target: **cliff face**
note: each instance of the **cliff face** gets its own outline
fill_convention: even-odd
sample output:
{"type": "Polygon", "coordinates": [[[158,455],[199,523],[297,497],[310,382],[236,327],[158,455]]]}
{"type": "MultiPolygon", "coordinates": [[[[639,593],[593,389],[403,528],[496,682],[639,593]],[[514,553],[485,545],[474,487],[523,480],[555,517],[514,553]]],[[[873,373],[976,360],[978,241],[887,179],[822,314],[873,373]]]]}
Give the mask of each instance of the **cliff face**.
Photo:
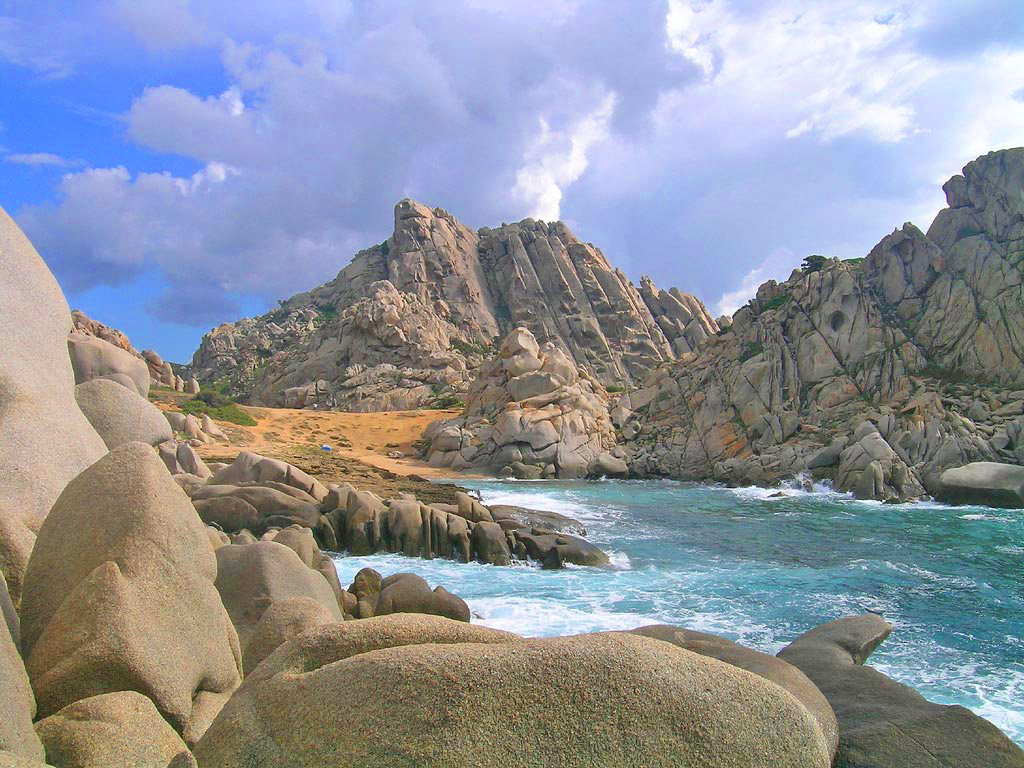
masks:
{"type": "Polygon", "coordinates": [[[1020,438],[1024,405],[1024,297],[1021,271],[1024,260],[1024,148],[992,153],[973,162],[944,186],[950,206],[939,213],[926,235],[910,223],[884,238],[863,261],[826,261],[795,272],[786,283],[768,282],[717,336],[651,375],[641,388],[622,397],[612,412],[633,473],[750,483],[766,482],[809,470],[864,498],[905,499],[935,491],[942,469],[976,460],[1024,461],[1024,439],[1020,438]]]}
{"type": "Polygon", "coordinates": [[[603,384],[633,387],[659,365],[694,347],[719,329],[700,301],[677,290],[661,291],[646,278],[638,289],[593,246],[579,242],[564,224],[529,220],[475,233],[444,210],[405,200],[396,205],[394,233],[386,242],[360,252],[335,280],[305,294],[299,294],[266,315],[218,327],[205,336],[192,364],[204,385],[218,385],[254,403],[369,411],[420,407],[455,400],[469,385],[468,373],[496,352],[496,343],[514,327],[527,327],[541,344],[552,343],[603,384]]]}

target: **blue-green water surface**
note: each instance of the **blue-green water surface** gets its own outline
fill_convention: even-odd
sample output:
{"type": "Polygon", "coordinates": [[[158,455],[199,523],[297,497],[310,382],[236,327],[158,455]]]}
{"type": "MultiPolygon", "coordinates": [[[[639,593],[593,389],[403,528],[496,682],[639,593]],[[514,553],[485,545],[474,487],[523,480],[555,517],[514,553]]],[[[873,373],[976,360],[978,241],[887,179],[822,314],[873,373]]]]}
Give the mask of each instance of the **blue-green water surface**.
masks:
{"type": "Polygon", "coordinates": [[[510,503],[569,514],[587,525],[590,540],[611,554],[614,567],[543,571],[533,566],[498,567],[391,556],[341,557],[337,561],[342,583],[348,583],[358,569],[368,564],[383,572],[413,571],[465,598],[479,623],[532,636],[547,636],[666,623],[719,634],[772,654],[804,630],[834,618],[869,611],[881,613],[896,629],[869,662],[934,701],[965,705],[993,722],[1024,745],[1024,512],[932,504],[888,505],[860,502],[821,488],[812,493],[788,488],[780,499],[763,489],[732,489],[667,481],[559,481],[531,482],[459,481],[480,491],[485,503],[510,503]]]}

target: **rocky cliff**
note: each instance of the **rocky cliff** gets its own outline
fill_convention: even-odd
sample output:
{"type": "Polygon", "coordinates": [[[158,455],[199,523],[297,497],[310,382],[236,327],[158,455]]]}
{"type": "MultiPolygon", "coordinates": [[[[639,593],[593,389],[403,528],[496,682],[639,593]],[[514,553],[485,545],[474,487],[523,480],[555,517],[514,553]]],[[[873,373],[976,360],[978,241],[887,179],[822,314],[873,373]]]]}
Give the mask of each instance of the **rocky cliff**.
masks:
{"type": "Polygon", "coordinates": [[[677,290],[662,291],[645,278],[639,289],[594,246],[579,242],[564,224],[530,220],[473,231],[442,210],[404,199],[396,206],[394,232],[387,241],[358,253],[332,282],[283,302],[267,315],[220,326],[205,336],[192,364],[203,385],[214,385],[251,402],[277,406],[335,408],[359,411],[405,409],[454,402],[467,390],[473,370],[496,351],[497,341],[518,325],[528,328],[541,344],[553,343],[605,386],[634,387],[659,365],[690,351],[719,328],[700,301],[677,290]]]}
{"type": "Polygon", "coordinates": [[[654,372],[639,389],[623,396],[611,412],[633,473],[748,483],[768,482],[809,470],[864,498],[905,499],[936,492],[942,469],[981,460],[1023,463],[1024,360],[1024,148],[991,153],[972,162],[944,186],[949,206],[940,212],[926,234],[910,223],[882,239],[866,258],[845,262],[812,257],[782,285],[770,280],[718,335],[654,372]]]}

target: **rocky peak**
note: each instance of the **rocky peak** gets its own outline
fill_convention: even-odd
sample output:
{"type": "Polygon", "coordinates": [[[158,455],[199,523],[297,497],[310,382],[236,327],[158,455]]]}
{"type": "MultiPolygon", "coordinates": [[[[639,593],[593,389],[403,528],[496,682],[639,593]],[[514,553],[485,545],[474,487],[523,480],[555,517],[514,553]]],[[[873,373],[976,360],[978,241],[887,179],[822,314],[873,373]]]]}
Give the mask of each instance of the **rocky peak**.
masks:
{"type": "Polygon", "coordinates": [[[528,328],[542,344],[552,344],[605,385],[633,386],[659,365],[694,347],[719,328],[698,299],[677,290],[660,291],[648,281],[641,292],[592,245],[580,242],[562,222],[548,223],[531,219],[474,232],[445,211],[406,199],[396,204],[394,233],[386,241],[359,252],[332,282],[288,300],[267,315],[221,326],[205,336],[193,364],[203,380],[224,382],[235,395],[273,406],[307,401],[303,398],[285,395],[285,390],[319,393],[310,405],[345,408],[397,402],[380,391],[368,398],[346,392],[352,366],[392,366],[385,380],[404,379],[416,396],[403,395],[397,399],[409,408],[458,397],[469,381],[458,372],[474,368],[494,352],[496,341],[518,325],[528,328]],[[383,280],[401,297],[406,328],[373,314],[381,305],[383,280]],[[378,333],[388,329],[393,343],[382,344],[378,333]],[[366,349],[373,349],[371,363],[359,357],[366,349]],[[449,372],[438,380],[437,371],[449,372]]]}

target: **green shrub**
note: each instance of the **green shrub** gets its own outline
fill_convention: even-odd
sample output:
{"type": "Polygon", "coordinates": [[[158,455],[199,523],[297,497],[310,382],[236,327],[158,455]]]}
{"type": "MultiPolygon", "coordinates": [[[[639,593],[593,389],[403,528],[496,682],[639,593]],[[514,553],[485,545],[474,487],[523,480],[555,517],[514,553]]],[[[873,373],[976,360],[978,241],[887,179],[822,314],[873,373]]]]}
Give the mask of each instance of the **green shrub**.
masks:
{"type": "Polygon", "coordinates": [[[179,404],[182,412],[199,416],[208,415],[212,418],[243,426],[255,426],[256,422],[248,413],[239,408],[237,404],[219,393],[210,391],[205,391],[179,404]]]}
{"type": "Polygon", "coordinates": [[[611,385],[606,387],[606,391],[610,394],[614,394],[621,393],[626,391],[626,387],[621,385],[611,385]]]}
{"type": "Polygon", "coordinates": [[[819,271],[823,268],[828,260],[823,255],[813,254],[806,257],[803,261],[801,267],[805,273],[811,273],[819,271]]]}
{"type": "Polygon", "coordinates": [[[464,401],[455,394],[438,397],[432,402],[428,408],[434,410],[461,409],[465,407],[464,401]]]}
{"type": "Polygon", "coordinates": [[[781,292],[773,298],[762,305],[762,312],[777,309],[789,303],[792,299],[792,294],[788,292],[781,292]]]}
{"type": "Polygon", "coordinates": [[[746,361],[763,352],[763,344],[760,342],[751,342],[746,345],[739,358],[741,363],[746,361]]]}
{"type": "Polygon", "coordinates": [[[467,342],[458,338],[451,338],[451,345],[456,351],[465,356],[476,355],[487,356],[492,352],[489,348],[482,344],[467,342]]]}

